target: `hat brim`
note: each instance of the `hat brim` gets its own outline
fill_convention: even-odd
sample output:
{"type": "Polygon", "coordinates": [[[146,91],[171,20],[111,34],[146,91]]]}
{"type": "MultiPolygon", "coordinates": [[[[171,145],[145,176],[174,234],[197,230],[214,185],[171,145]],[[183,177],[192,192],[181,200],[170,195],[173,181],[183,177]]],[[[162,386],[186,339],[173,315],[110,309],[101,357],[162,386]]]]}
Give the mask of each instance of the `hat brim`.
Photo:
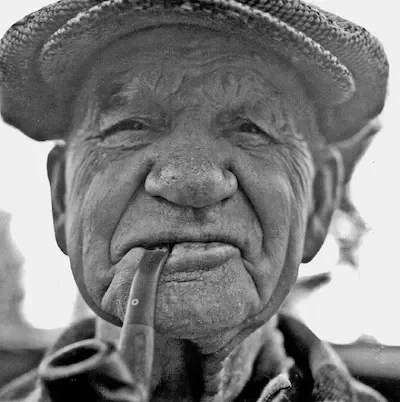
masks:
{"type": "Polygon", "coordinates": [[[19,128],[34,139],[41,140],[65,138],[71,117],[71,105],[87,65],[93,56],[118,39],[135,31],[168,24],[183,24],[200,26],[255,42],[262,48],[272,51],[292,66],[302,78],[316,106],[320,120],[321,131],[329,143],[346,139],[357,132],[382,110],[385,97],[388,70],[386,57],[380,43],[363,29],[338,18],[334,20],[331,15],[302,2],[281,1],[275,0],[251,2],[252,6],[232,0],[161,1],[135,0],[82,1],[64,0],[33,14],[11,29],[4,37],[0,46],[0,57],[2,112],[4,119],[19,128]]]}

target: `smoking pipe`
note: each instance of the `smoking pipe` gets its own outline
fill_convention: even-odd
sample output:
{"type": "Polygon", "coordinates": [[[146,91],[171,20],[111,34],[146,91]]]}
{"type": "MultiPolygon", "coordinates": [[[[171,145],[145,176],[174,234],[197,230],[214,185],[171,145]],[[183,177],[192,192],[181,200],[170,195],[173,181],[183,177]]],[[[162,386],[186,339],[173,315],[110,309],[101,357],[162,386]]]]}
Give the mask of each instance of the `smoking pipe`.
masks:
{"type": "Polygon", "coordinates": [[[80,341],[65,347],[44,359],[39,368],[39,376],[51,400],[56,402],[77,400],[103,402],[148,402],[150,394],[151,377],[154,353],[154,324],[157,292],[160,274],[169,254],[169,250],[164,248],[145,251],[133,279],[118,347],[112,344],[96,339],[80,341]]]}
{"type": "Polygon", "coordinates": [[[142,397],[141,401],[148,401],[154,353],[154,326],[156,302],[160,274],[169,254],[169,250],[166,248],[146,251],[140,262],[131,285],[130,293],[126,310],[118,348],[125,362],[129,368],[140,390],[142,397]]]}

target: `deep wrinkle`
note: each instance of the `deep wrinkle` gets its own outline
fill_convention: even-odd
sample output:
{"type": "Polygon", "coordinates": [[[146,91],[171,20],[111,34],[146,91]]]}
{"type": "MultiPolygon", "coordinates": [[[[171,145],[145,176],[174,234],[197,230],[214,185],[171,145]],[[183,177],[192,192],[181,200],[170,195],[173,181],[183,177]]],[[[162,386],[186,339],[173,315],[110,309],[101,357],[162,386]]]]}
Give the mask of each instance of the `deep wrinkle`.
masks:
{"type": "MultiPolygon", "coordinates": [[[[302,87],[288,93],[294,83],[276,63],[269,55],[266,71],[257,70],[263,58],[236,44],[205,40],[198,33],[192,43],[201,48],[188,57],[172,58],[162,53],[163,43],[147,46],[153,37],[144,35],[136,44],[118,43],[93,71],[82,90],[76,106],[81,118],[74,121],[75,133],[69,139],[74,155],[69,157],[69,166],[86,166],[84,176],[76,175],[68,184],[72,199],[79,195],[83,206],[80,211],[76,209],[76,222],[91,222],[82,233],[83,243],[96,242],[98,251],[92,250],[82,260],[84,273],[82,277],[96,303],[109,314],[123,317],[123,308],[119,302],[118,311],[113,311],[111,300],[126,300],[124,280],[112,262],[112,256],[119,250],[128,250],[139,236],[145,246],[161,232],[184,233],[190,238],[220,230],[221,235],[230,233],[238,237],[235,242],[246,245],[241,251],[241,258],[231,262],[229,282],[218,285],[217,277],[203,285],[203,296],[210,299],[210,305],[203,311],[198,309],[199,317],[192,317],[191,299],[177,304],[171,297],[190,298],[196,294],[195,288],[187,288],[179,297],[179,280],[175,291],[170,287],[160,298],[164,311],[158,320],[168,323],[168,332],[174,322],[186,322],[188,335],[200,331],[196,338],[207,339],[207,332],[215,334],[219,325],[224,329],[218,339],[224,339],[223,332],[247,321],[266,306],[282,273],[301,257],[288,256],[289,226],[298,219],[289,219],[292,209],[290,204],[309,198],[309,186],[294,186],[291,158],[300,158],[300,153],[288,151],[307,145],[295,129],[299,123],[290,112],[290,99],[303,96],[302,87]],[[145,125],[121,125],[122,130],[111,131],[108,138],[101,139],[101,132],[123,120],[136,118],[145,125]],[[180,193],[179,197],[171,199],[146,188],[145,183],[150,183],[157,192],[159,183],[180,193]],[[238,183],[226,195],[215,199],[219,186],[233,178],[238,183]],[[224,312],[224,317],[205,310],[216,306],[224,312]],[[106,267],[101,256],[103,246],[111,263],[106,267]],[[236,304],[243,307],[233,315],[228,312],[236,304]],[[115,83],[107,79],[114,71],[116,75],[115,83]],[[146,49],[142,58],[137,43],[146,49]],[[107,216],[97,216],[97,211],[107,211],[107,216]],[[101,89],[108,80],[112,89],[101,89]],[[192,324],[201,325],[197,330],[189,328],[192,324]],[[211,51],[203,53],[208,44],[211,51]],[[242,126],[249,132],[240,132],[242,126]],[[83,117],[82,110],[89,111],[83,117]],[[190,204],[196,199],[196,206],[190,204]]],[[[302,245],[299,241],[295,249],[298,254],[302,245]]],[[[283,298],[280,293],[274,300],[283,298]]],[[[303,167],[305,159],[298,163],[303,167]]]]}
{"type": "MultiPolygon", "coordinates": [[[[294,74],[271,55],[257,55],[251,44],[232,41],[224,36],[210,39],[208,31],[198,30],[184,37],[169,29],[137,34],[135,42],[118,42],[106,52],[88,76],[75,105],[76,112],[67,146],[68,225],[66,234],[72,269],[82,296],[100,317],[119,326],[123,320],[131,281],[144,249],[167,243],[174,244],[174,260],[167,261],[160,283],[156,309],[156,332],[179,345],[187,342],[195,344],[208,391],[217,390],[209,380],[215,375],[229,354],[255,329],[263,326],[277,312],[295,281],[302,256],[308,216],[312,208],[313,159],[307,143],[316,125],[312,104],[308,102],[307,93],[294,74]],[[171,57],[162,52],[169,47],[179,53],[189,43],[200,48],[188,58],[171,57]],[[210,249],[226,251],[224,260],[216,260],[210,249]],[[211,240],[218,244],[207,247],[211,240]]],[[[251,373],[251,360],[249,370],[240,380],[243,385],[251,373]]],[[[156,361],[159,371],[165,369],[162,362],[156,361]]],[[[260,344],[254,345],[254,359],[260,344]]],[[[234,361],[233,366],[238,367],[244,362],[234,361]]]]}
{"type": "MultiPolygon", "coordinates": [[[[109,62],[112,57],[107,60],[101,59],[101,67],[105,72],[106,79],[99,80],[96,96],[100,96],[102,108],[106,111],[110,93],[120,92],[117,98],[122,97],[120,80],[125,78],[127,72],[135,66],[136,71],[140,70],[142,65],[155,58],[161,59],[151,69],[147,68],[138,75],[146,74],[147,78],[141,80],[140,87],[136,90],[141,90],[145,87],[158,96],[160,92],[161,83],[169,75],[162,71],[162,65],[171,54],[175,54],[173,59],[178,60],[182,67],[189,70],[189,76],[185,75],[184,80],[215,71],[218,67],[213,66],[217,63],[224,65],[228,62],[235,62],[234,68],[240,72],[244,69],[248,69],[250,64],[253,72],[261,80],[253,87],[260,88],[265,92],[265,88],[270,88],[272,97],[283,94],[282,88],[278,85],[285,85],[294,91],[289,92],[296,109],[308,107],[305,102],[296,102],[294,94],[298,89],[290,76],[294,74],[293,70],[289,70],[284,81],[275,75],[272,80],[265,77],[265,68],[270,62],[272,66],[276,63],[270,54],[266,60],[260,56],[258,48],[244,53],[239,51],[237,55],[221,56],[221,49],[217,48],[216,54],[212,54],[215,43],[214,37],[210,37],[204,40],[192,40],[191,44],[186,45],[171,53],[171,46],[166,46],[167,50],[162,50],[155,53],[146,49],[142,57],[129,60],[119,60],[116,72],[115,66],[111,67],[109,62]],[[196,60],[196,67],[190,65],[198,54],[202,54],[203,61],[196,60]],[[110,87],[114,89],[105,89],[110,87]],[[185,49],[185,53],[181,50],[185,49]]],[[[181,82],[177,82],[174,89],[169,88],[169,92],[166,99],[153,99],[155,105],[163,100],[169,105],[169,98],[182,87],[181,82]]],[[[129,40],[129,44],[133,52],[140,52],[146,45],[146,40],[141,46],[134,42],[134,46],[129,40]]],[[[115,106],[120,106],[119,102],[129,103],[130,99],[118,99],[115,106]]],[[[303,113],[303,115],[314,114],[313,106],[303,113]]],[[[116,45],[115,53],[124,46],[124,41],[116,45]]],[[[259,97],[265,99],[268,95],[264,93],[259,97]]],[[[125,88],[130,92],[132,83],[125,88]]],[[[141,105],[144,97],[141,98],[137,105],[141,105]]],[[[279,66],[284,73],[284,65],[279,66]]],[[[304,134],[311,130],[301,130],[304,134]]],[[[313,131],[317,127],[308,127],[313,131]]],[[[283,105],[276,105],[277,110],[283,105]]],[[[111,112],[116,112],[114,107],[111,112]]],[[[307,119],[309,123],[313,119],[307,119]]]]}
{"type": "MultiPolygon", "coordinates": [[[[58,246],[69,258],[76,283],[85,301],[103,321],[97,320],[94,337],[113,343],[119,338],[115,331],[105,334],[104,320],[119,326],[124,320],[120,356],[134,370],[139,356],[144,363],[132,376],[140,389],[140,377],[154,366],[156,374],[144,382],[146,401],[216,402],[255,399],[311,399],[319,397],[381,399],[355,380],[329,349],[302,324],[288,317],[277,317],[296,281],[299,265],[313,260],[325,241],[335,210],[351,202],[347,186],[356,165],[379,128],[375,119],[382,111],[387,90],[388,62],[382,45],[364,28],[304,1],[269,4],[184,4],[162,4],[99,0],[82,3],[66,0],[34,12],[8,29],[0,45],[1,113],[5,120],[35,140],[66,139],[67,146],[55,145],[48,158],[47,170],[50,181],[54,227],[58,246]],[[154,248],[163,248],[164,266],[146,258],[155,254],[154,248]],[[125,324],[148,325],[155,315],[155,328],[129,327],[125,324]]],[[[62,345],[93,334],[89,321],[70,329],[53,348],[59,351],[39,367],[40,384],[29,378],[6,389],[6,395],[34,394],[41,395],[44,387],[52,394],[54,375],[44,369],[57,362],[62,345]]],[[[89,343],[78,343],[63,352],[80,351],[89,343]]],[[[106,348],[94,340],[93,350],[106,348]]],[[[91,388],[102,388],[101,377],[91,388]]]]}
{"type": "MultiPolygon", "coordinates": [[[[230,86],[225,85],[213,79],[214,73],[219,73],[219,77],[226,77],[224,69],[220,70],[216,68],[212,74],[208,70],[194,79],[185,74],[181,78],[181,82],[186,82],[185,86],[177,83],[175,92],[164,99],[158,96],[158,92],[155,88],[149,93],[147,89],[135,87],[122,88],[118,95],[113,95],[119,99],[114,103],[118,108],[118,112],[112,108],[107,107],[100,112],[100,131],[103,132],[119,122],[131,118],[135,118],[139,121],[144,120],[153,123],[152,130],[167,130],[170,125],[169,121],[176,119],[183,111],[200,110],[204,107],[204,103],[190,100],[186,94],[188,90],[193,92],[197,85],[202,85],[201,90],[208,101],[207,109],[219,111],[213,115],[213,126],[220,130],[226,127],[218,127],[220,122],[224,122],[224,126],[228,125],[228,116],[233,120],[238,117],[248,118],[254,120],[263,120],[265,129],[265,122],[268,121],[270,128],[267,133],[282,141],[280,134],[288,135],[291,130],[282,130],[282,124],[287,125],[288,114],[282,111],[283,106],[277,97],[278,91],[273,90],[271,95],[268,89],[264,91],[259,88],[268,88],[267,84],[261,79],[255,79],[251,86],[247,85],[249,80],[248,76],[241,82],[242,71],[230,69],[230,86]],[[154,99],[151,103],[147,101],[143,103],[143,99],[154,99]],[[221,104],[225,105],[221,111],[221,104]],[[173,103],[172,98],[177,98],[173,103]],[[227,98],[232,100],[227,103],[227,98]],[[251,97],[247,95],[250,91],[251,97]]],[[[156,85],[161,85],[159,81],[156,85]]]]}

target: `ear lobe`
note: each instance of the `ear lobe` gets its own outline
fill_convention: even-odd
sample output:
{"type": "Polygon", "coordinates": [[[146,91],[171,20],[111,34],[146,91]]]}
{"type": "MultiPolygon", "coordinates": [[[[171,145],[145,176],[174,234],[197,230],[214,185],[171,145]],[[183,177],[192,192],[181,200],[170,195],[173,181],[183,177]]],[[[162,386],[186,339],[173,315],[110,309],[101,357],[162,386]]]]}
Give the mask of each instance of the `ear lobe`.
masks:
{"type": "Polygon", "coordinates": [[[47,172],[51,190],[52,208],[54,230],[57,243],[62,252],[67,255],[65,228],[65,203],[64,199],[65,193],[65,145],[56,145],[49,153],[47,161],[47,172]]]}
{"type": "Polygon", "coordinates": [[[335,147],[331,146],[323,150],[316,164],[317,170],[313,186],[314,200],[313,209],[308,220],[302,263],[306,263],[312,260],[323,245],[328,232],[333,213],[340,203],[342,195],[344,183],[344,172],[343,161],[340,153],[335,147]]]}

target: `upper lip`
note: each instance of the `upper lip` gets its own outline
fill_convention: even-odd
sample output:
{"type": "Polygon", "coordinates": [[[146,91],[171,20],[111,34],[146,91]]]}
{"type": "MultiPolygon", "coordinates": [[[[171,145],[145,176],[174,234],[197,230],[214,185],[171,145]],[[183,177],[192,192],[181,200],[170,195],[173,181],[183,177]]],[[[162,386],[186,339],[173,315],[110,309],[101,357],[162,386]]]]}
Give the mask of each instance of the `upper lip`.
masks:
{"type": "Polygon", "coordinates": [[[143,238],[135,238],[118,248],[114,247],[111,250],[111,259],[113,263],[119,262],[126,253],[131,249],[136,247],[153,248],[158,246],[167,245],[171,246],[177,243],[190,242],[208,243],[217,242],[229,244],[239,249],[239,250],[243,256],[245,252],[245,244],[235,237],[229,234],[215,234],[195,233],[191,234],[179,233],[159,233],[143,238]]]}

